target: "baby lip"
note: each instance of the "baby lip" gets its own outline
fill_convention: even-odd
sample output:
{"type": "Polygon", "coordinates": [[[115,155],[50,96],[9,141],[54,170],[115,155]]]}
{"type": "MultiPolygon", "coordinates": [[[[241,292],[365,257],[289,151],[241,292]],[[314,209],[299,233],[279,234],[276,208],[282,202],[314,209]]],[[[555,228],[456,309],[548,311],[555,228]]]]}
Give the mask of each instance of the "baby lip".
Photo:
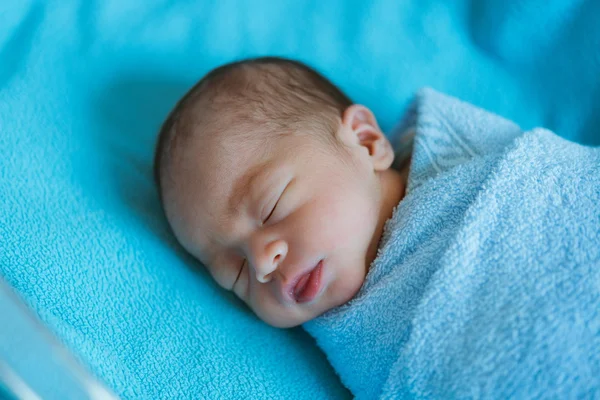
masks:
{"type": "Polygon", "coordinates": [[[320,260],[311,268],[308,271],[302,272],[297,275],[290,281],[282,287],[284,298],[291,302],[296,303],[296,293],[299,293],[298,289],[302,289],[301,286],[305,286],[309,278],[312,271],[319,265],[320,260]]]}
{"type": "Polygon", "coordinates": [[[282,287],[283,294],[285,299],[290,302],[295,303],[296,301],[294,293],[295,293],[296,287],[299,283],[300,280],[306,275],[310,273],[310,271],[307,273],[301,274],[293,279],[290,283],[287,284],[282,287]]]}
{"type": "Polygon", "coordinates": [[[296,298],[297,300],[298,295],[303,291],[307,284],[309,280],[311,274],[314,269],[310,271],[301,276],[301,277],[298,282],[295,286],[293,292],[294,298],[296,298]]]}
{"type": "Polygon", "coordinates": [[[314,267],[305,273],[300,275],[288,286],[287,297],[292,301],[296,303],[303,303],[312,300],[320,290],[321,282],[321,278],[322,260],[320,260],[314,267]]]}

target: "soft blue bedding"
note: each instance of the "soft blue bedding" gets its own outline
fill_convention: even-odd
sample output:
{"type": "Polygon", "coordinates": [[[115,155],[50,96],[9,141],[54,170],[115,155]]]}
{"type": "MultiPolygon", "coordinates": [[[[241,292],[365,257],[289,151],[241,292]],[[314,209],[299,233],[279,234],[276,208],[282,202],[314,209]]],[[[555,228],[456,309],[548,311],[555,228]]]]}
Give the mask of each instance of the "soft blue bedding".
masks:
{"type": "Polygon", "coordinates": [[[399,118],[417,88],[427,85],[512,119],[525,129],[544,125],[566,138],[588,144],[600,145],[600,2],[594,0],[452,1],[396,0],[376,1],[165,1],[118,0],[44,1],[3,1],[0,5],[0,272],[46,324],[87,367],[124,398],[266,398],[341,398],[349,396],[317,347],[302,330],[280,331],[263,325],[230,295],[222,292],[174,242],[161,215],[151,176],[151,160],[157,127],[178,97],[209,69],[234,59],[267,54],[295,57],[319,69],[357,101],[371,107],[386,130],[399,118]]]}
{"type": "Polygon", "coordinates": [[[489,398],[494,399],[597,398],[600,391],[600,149],[566,141],[545,129],[522,130],[510,121],[429,89],[420,91],[399,130],[414,140],[406,194],[387,223],[378,254],[358,294],[349,302],[305,324],[357,399],[396,399],[489,398]]]}

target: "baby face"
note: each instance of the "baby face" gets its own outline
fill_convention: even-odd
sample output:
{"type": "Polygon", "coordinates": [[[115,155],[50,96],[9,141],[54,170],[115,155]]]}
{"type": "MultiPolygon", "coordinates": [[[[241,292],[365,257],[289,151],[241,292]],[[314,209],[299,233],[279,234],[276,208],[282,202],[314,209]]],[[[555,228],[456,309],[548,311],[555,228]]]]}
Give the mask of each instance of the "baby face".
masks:
{"type": "Polygon", "coordinates": [[[242,144],[223,136],[217,139],[190,145],[175,171],[176,181],[165,200],[167,216],[176,235],[184,247],[204,264],[214,279],[223,287],[234,292],[265,322],[278,327],[292,327],[303,323],[350,300],[360,288],[366,276],[368,266],[375,256],[383,224],[391,212],[382,213],[381,180],[368,147],[363,145],[351,126],[342,126],[338,134],[344,148],[339,148],[313,135],[285,135],[269,140],[268,146],[242,144]]]}

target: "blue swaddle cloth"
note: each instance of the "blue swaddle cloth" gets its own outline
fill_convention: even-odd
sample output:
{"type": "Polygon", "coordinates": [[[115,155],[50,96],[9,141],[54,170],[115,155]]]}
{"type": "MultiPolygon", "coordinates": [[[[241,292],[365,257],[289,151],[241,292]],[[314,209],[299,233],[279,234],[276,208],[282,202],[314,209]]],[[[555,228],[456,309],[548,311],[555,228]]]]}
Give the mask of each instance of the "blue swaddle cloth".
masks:
{"type": "Polygon", "coordinates": [[[571,398],[600,396],[600,149],[573,144],[542,128],[523,132],[512,122],[427,88],[419,93],[400,129],[414,138],[407,193],[386,225],[377,256],[359,293],[349,302],[303,325],[314,336],[345,384],[360,399],[383,398],[453,398],[476,397],[511,398],[571,398]]]}

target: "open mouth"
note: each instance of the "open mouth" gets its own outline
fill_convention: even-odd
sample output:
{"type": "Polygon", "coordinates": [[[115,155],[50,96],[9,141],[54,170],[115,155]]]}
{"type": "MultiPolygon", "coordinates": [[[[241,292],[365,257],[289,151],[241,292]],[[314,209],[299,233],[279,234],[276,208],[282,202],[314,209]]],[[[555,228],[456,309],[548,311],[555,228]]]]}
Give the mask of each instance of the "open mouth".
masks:
{"type": "Polygon", "coordinates": [[[314,269],[301,277],[293,289],[292,295],[296,302],[303,303],[311,301],[318,295],[321,288],[321,278],[322,274],[323,260],[321,260],[314,269]]]}

